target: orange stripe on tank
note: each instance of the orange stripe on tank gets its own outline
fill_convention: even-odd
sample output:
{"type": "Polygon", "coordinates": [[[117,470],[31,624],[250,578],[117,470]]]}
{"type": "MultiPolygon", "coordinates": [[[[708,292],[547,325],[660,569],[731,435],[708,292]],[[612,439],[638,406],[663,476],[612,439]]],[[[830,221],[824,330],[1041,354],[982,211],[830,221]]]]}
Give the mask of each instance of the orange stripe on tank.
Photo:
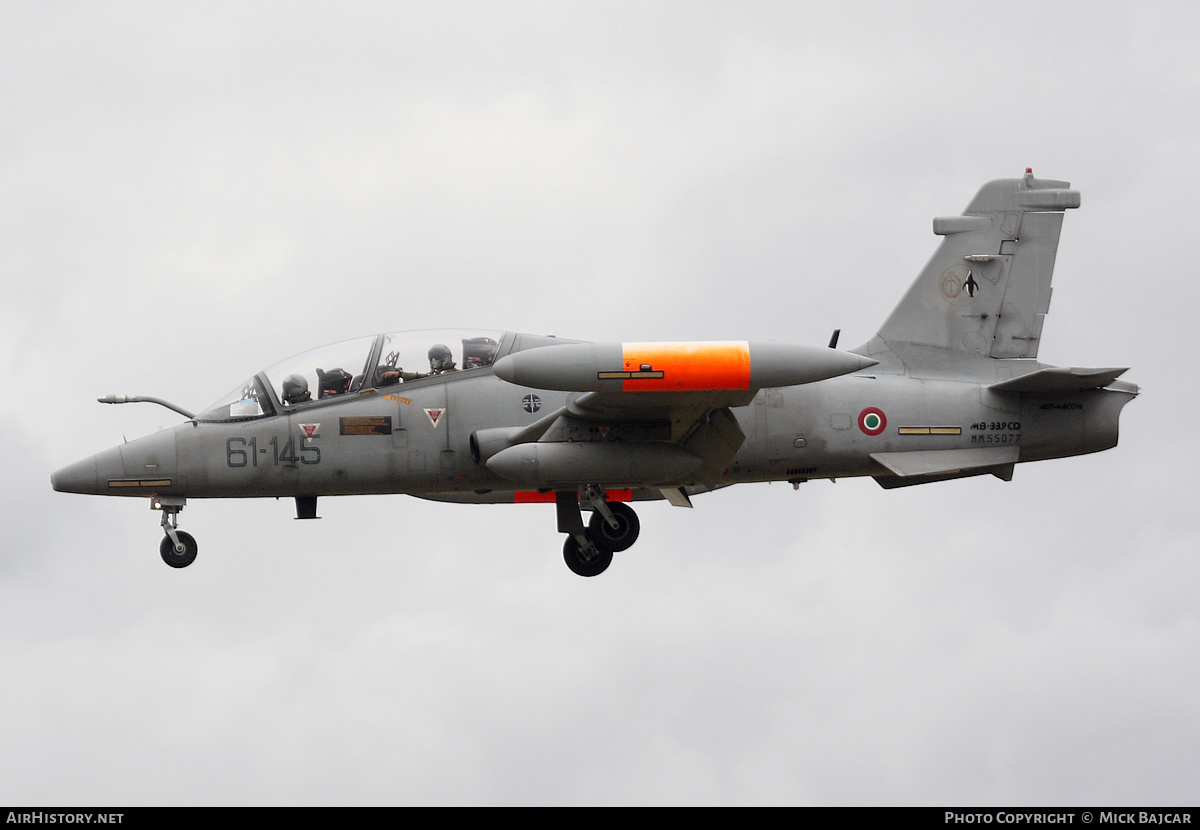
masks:
{"type": "Polygon", "coordinates": [[[662,377],[632,378],[623,380],[623,391],[739,390],[749,388],[750,374],[750,355],[748,342],[680,342],[676,343],[623,343],[624,372],[639,373],[647,364],[654,373],[662,372],[662,377]]]}

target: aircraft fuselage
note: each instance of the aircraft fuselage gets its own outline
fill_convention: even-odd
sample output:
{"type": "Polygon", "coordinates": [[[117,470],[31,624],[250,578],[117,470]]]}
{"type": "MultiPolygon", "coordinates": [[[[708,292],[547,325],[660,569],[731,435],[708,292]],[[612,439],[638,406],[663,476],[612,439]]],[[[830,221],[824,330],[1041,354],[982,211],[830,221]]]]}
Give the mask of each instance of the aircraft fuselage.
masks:
{"type": "MultiPolygon", "coordinates": [[[[190,498],[346,495],[375,493],[474,494],[470,501],[512,501],[521,488],[493,472],[472,453],[471,434],[497,426],[524,427],[569,404],[575,394],[520,387],[498,380],[490,370],[479,370],[318,402],[301,411],[250,420],[219,423],[193,421],[114,447],[57,472],[55,488],[80,493],[128,496],[171,495],[190,498]]],[[[705,490],[736,483],[860,476],[894,476],[871,455],[973,449],[1010,449],[1013,463],[1100,451],[1116,445],[1120,409],[1135,393],[1114,388],[1040,395],[991,393],[983,383],[878,374],[869,370],[800,386],[758,390],[749,405],[730,408],[745,439],[719,475],[696,473],[671,481],[636,479],[604,481],[608,488],[690,487],[705,490]]],[[[666,436],[669,424],[650,421],[620,430],[591,429],[582,420],[569,442],[593,442],[616,454],[666,436]]]]}

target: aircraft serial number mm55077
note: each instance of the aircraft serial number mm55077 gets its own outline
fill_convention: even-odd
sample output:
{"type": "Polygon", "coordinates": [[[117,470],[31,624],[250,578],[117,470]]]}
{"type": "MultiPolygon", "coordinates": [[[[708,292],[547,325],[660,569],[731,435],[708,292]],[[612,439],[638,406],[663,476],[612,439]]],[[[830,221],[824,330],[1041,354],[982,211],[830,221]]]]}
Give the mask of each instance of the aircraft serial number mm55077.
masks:
{"type": "Polygon", "coordinates": [[[151,397],[106,396],[102,403],[149,401],[170,407],[188,420],[176,427],[111,448],[53,473],[54,489],[76,493],[147,497],[162,514],[161,556],[171,567],[187,567],[196,557],[196,541],[177,524],[188,498],[294,497],[299,518],[315,518],[320,496],[397,493],[456,503],[554,503],[566,563],[576,574],[597,576],[639,536],[639,521],[628,502],[659,498],[687,508],[695,495],[737,483],[870,476],[886,489],[986,474],[1009,481],[1017,463],[1101,451],[1117,444],[1119,413],[1139,387],[1118,379],[1124,368],[1062,368],[1039,363],[1037,356],[1064,210],[1080,206],[1080,196],[1066,182],[1036,179],[1029,170],[1024,177],[986,183],[961,215],[934,219],[933,230],[944,239],[874,339],[851,351],[837,350],[837,331],[827,347],[749,341],[592,343],[501,331],[436,331],[384,334],[318,348],[257,373],[198,414],[151,397]]]}

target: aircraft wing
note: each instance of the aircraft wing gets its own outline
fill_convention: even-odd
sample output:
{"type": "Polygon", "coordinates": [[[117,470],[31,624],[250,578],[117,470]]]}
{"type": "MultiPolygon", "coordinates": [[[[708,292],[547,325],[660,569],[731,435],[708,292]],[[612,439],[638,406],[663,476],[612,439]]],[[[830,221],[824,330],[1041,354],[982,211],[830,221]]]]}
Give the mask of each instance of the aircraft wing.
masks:
{"type": "Polygon", "coordinates": [[[576,398],[569,403],[557,430],[552,429],[546,437],[550,440],[567,440],[567,436],[581,427],[586,430],[599,430],[614,438],[625,438],[632,431],[641,431],[642,435],[630,437],[661,441],[674,445],[699,458],[701,462],[691,476],[694,480],[716,483],[746,438],[730,407],[749,405],[756,393],[748,390],[737,393],[729,391],[665,393],[587,393],[576,398]]]}
{"type": "Polygon", "coordinates": [[[832,349],[771,343],[725,342],[691,342],[687,343],[569,344],[514,353],[498,360],[493,368],[499,378],[525,387],[572,392],[565,407],[533,426],[507,437],[508,445],[485,462],[499,474],[528,484],[533,470],[545,467],[575,468],[586,481],[585,469],[614,470],[614,475],[625,475],[626,461],[604,462],[603,458],[636,457],[642,463],[632,465],[648,476],[639,482],[648,486],[685,477],[696,482],[717,482],[745,438],[730,407],[749,405],[760,388],[803,384],[850,373],[876,364],[872,359],[832,349]],[[545,445],[563,445],[552,451],[545,445]]]}

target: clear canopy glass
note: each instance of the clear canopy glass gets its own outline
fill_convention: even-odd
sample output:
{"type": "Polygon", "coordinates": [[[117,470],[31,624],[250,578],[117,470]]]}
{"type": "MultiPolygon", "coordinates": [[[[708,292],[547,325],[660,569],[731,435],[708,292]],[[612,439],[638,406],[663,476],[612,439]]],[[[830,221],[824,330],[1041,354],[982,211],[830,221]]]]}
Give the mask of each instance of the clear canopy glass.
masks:
{"type": "Polygon", "coordinates": [[[196,417],[204,421],[222,421],[261,417],[275,413],[278,406],[285,410],[368,389],[418,381],[488,367],[495,361],[505,335],[503,331],[444,329],[378,335],[327,345],[281,361],[241,384],[196,417]]]}
{"type": "Polygon", "coordinates": [[[274,413],[274,406],[257,377],[252,377],[236,387],[195,417],[202,421],[220,421],[237,420],[260,417],[274,413]]]}
{"type": "Polygon", "coordinates": [[[487,367],[495,361],[504,333],[496,331],[450,330],[431,330],[414,332],[401,332],[383,335],[374,379],[369,381],[372,385],[381,386],[413,381],[444,374],[487,367]]]}
{"type": "Polygon", "coordinates": [[[366,367],[378,337],[365,337],[325,346],[291,357],[272,366],[263,372],[271,386],[277,399],[286,407],[337,396],[363,388],[366,367]]]}

